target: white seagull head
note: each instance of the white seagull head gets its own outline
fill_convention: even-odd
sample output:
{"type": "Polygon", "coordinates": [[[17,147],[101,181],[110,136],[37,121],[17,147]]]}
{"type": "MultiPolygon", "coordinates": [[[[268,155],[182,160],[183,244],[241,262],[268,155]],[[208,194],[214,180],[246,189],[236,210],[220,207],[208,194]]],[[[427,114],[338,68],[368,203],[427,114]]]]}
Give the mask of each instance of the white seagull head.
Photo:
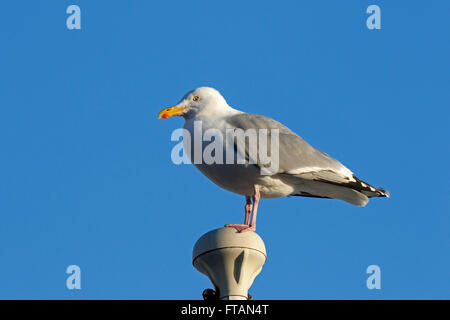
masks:
{"type": "Polygon", "coordinates": [[[181,100],[177,105],[161,110],[158,115],[158,119],[167,118],[174,116],[182,116],[186,119],[193,118],[201,114],[210,115],[218,115],[230,109],[226,101],[219,91],[210,87],[200,87],[185,94],[181,100]]]}

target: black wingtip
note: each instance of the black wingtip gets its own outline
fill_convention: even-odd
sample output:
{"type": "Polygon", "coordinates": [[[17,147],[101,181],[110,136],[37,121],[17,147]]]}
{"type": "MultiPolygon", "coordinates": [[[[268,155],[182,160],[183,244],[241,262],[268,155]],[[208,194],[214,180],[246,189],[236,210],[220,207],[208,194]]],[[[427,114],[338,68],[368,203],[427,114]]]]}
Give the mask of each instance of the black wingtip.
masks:
{"type": "Polygon", "coordinates": [[[370,198],[375,197],[385,197],[389,198],[391,193],[387,190],[380,188],[374,187],[364,181],[360,180],[360,179],[353,175],[353,177],[355,181],[349,183],[352,187],[354,189],[358,191],[363,193],[370,198]]]}
{"type": "Polygon", "coordinates": [[[377,192],[379,192],[381,197],[385,197],[390,198],[390,192],[387,190],[381,188],[377,188],[377,192]]]}

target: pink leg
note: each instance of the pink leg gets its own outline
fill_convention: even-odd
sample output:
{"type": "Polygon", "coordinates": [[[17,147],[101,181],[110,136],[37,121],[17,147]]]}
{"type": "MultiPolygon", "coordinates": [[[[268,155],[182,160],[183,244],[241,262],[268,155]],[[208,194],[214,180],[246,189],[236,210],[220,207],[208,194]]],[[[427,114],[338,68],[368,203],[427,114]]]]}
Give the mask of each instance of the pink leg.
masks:
{"type": "Polygon", "coordinates": [[[250,227],[249,226],[250,217],[252,210],[252,204],[251,197],[247,196],[246,197],[246,204],[244,208],[245,208],[245,219],[244,224],[228,224],[224,226],[234,228],[239,232],[250,227]]]}
{"type": "Polygon", "coordinates": [[[253,209],[251,222],[248,228],[245,229],[240,232],[252,231],[255,231],[256,229],[256,221],[258,206],[260,198],[260,193],[257,187],[255,187],[255,195],[252,197],[253,201],[253,209]]]}
{"type": "Polygon", "coordinates": [[[260,197],[260,195],[259,191],[255,186],[254,190],[255,194],[251,197],[246,196],[245,215],[245,224],[228,224],[224,226],[226,227],[230,227],[235,228],[238,232],[255,231],[256,229],[256,219],[257,209],[260,197]],[[251,212],[252,216],[251,224],[249,226],[250,216],[251,212]],[[253,199],[253,205],[252,207],[251,199],[253,199]],[[253,214],[252,212],[252,208],[253,210],[253,214]]]}
{"type": "Polygon", "coordinates": [[[246,197],[245,214],[245,220],[244,224],[247,225],[248,225],[250,221],[250,217],[252,210],[252,204],[251,197],[247,196],[246,197]]]}

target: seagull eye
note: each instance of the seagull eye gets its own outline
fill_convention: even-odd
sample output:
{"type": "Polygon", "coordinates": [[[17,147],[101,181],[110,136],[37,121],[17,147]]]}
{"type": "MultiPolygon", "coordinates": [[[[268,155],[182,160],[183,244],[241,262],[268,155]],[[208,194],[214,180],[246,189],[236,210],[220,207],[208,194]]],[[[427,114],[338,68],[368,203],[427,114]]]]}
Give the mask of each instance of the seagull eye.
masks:
{"type": "Polygon", "coordinates": [[[199,100],[199,97],[198,96],[194,96],[193,99],[193,101],[195,101],[199,100]]]}

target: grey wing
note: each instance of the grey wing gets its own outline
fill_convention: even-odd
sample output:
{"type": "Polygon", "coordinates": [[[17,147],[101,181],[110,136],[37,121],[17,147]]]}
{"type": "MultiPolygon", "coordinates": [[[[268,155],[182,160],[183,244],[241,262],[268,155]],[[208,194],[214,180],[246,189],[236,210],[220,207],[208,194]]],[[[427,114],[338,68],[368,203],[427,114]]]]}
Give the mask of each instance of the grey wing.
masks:
{"type": "MultiPolygon", "coordinates": [[[[253,129],[268,129],[267,149],[271,152],[271,139],[273,136],[270,129],[278,129],[279,142],[278,146],[279,162],[277,173],[285,173],[294,175],[325,170],[328,172],[334,172],[340,176],[352,178],[353,173],[339,162],[323,152],[313,147],[303,139],[288,128],[282,124],[270,118],[264,116],[244,113],[230,117],[226,122],[233,128],[239,128],[244,130],[253,129]]],[[[338,177],[331,177],[329,173],[324,173],[323,178],[339,179],[338,177]]],[[[254,161],[259,165],[262,165],[260,159],[254,161]]],[[[246,144],[246,157],[249,157],[248,152],[248,147],[246,144]]]]}
{"type": "MultiPolygon", "coordinates": [[[[280,123],[270,118],[259,115],[243,113],[230,117],[227,121],[230,127],[239,128],[244,130],[251,129],[270,129],[278,129],[279,135],[279,158],[278,169],[275,173],[280,175],[289,176],[290,181],[294,178],[302,179],[302,184],[305,180],[315,183],[309,185],[314,192],[312,193],[297,194],[305,196],[346,198],[344,200],[357,204],[366,203],[366,197],[389,196],[388,192],[382,189],[374,187],[358,179],[351,171],[338,161],[325,153],[313,147],[303,139],[288,128],[280,123]],[[351,198],[359,198],[353,202],[347,200],[348,195],[338,196],[342,193],[348,193],[352,189],[351,198]]],[[[264,167],[259,158],[252,160],[260,167],[264,167]]],[[[245,155],[248,160],[250,157],[247,144],[245,146],[245,155]]],[[[270,142],[271,135],[267,142],[266,150],[270,150],[270,142]]]]}

